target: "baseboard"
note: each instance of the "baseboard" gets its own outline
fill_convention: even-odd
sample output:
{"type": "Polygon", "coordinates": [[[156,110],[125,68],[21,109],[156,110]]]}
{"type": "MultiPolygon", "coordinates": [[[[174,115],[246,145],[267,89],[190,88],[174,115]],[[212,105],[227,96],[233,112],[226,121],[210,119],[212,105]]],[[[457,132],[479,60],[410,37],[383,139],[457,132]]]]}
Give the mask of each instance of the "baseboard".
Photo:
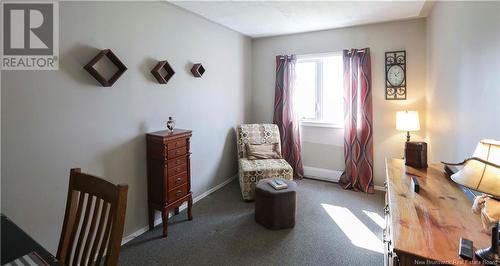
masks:
{"type": "MultiPolygon", "coordinates": [[[[217,185],[205,192],[199,195],[193,199],[193,204],[208,196],[226,185],[232,181],[238,176],[236,174],[228,179],[217,185]]],[[[121,245],[123,245],[137,237],[141,235],[149,230],[149,225],[147,225],[127,236],[122,238],[122,242],[121,245]]],[[[154,225],[156,226],[162,223],[162,222],[161,218],[159,218],[155,220],[154,225]]],[[[187,203],[183,204],[179,207],[179,211],[181,211],[187,208],[187,203]]],[[[170,213],[169,217],[173,216],[170,213]]]]}
{"type": "Polygon", "coordinates": [[[304,166],[304,173],[305,177],[322,180],[326,181],[337,182],[338,182],[342,173],[342,171],[334,170],[319,168],[314,167],[304,166]]]}
{"type": "MultiPolygon", "coordinates": [[[[341,175],[342,175],[342,171],[334,170],[304,166],[304,176],[308,178],[338,183],[339,180],[341,175]]],[[[385,190],[384,186],[379,186],[375,185],[373,189],[380,191],[385,191],[385,190]]]]}

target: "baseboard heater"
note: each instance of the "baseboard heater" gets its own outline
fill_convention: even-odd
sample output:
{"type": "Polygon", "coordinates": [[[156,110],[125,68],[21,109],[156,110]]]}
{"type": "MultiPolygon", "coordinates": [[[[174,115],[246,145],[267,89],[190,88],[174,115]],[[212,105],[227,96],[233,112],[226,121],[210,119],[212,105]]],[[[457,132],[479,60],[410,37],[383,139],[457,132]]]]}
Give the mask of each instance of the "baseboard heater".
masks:
{"type": "Polygon", "coordinates": [[[322,180],[323,181],[338,182],[343,171],[320,168],[305,166],[304,167],[304,175],[306,178],[322,180]]]}

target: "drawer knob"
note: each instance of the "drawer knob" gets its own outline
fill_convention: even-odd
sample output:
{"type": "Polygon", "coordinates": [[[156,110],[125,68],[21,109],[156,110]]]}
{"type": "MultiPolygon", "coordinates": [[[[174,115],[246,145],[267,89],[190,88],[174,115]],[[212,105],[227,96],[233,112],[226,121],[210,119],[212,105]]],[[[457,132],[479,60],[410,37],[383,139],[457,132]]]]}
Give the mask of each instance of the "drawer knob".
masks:
{"type": "Polygon", "coordinates": [[[175,195],[177,196],[175,197],[179,197],[181,195],[182,191],[181,190],[177,190],[179,191],[176,191],[175,195]]]}
{"type": "Polygon", "coordinates": [[[177,174],[178,173],[180,172],[180,168],[178,166],[176,169],[177,174]]]}
{"type": "Polygon", "coordinates": [[[176,180],[176,184],[179,184],[181,182],[181,178],[179,176],[176,180]]]}
{"type": "Polygon", "coordinates": [[[177,156],[180,152],[178,149],[176,152],[176,154],[177,156]]]}
{"type": "Polygon", "coordinates": [[[176,162],[176,164],[179,164],[180,163],[180,159],[177,159],[176,162]]]}

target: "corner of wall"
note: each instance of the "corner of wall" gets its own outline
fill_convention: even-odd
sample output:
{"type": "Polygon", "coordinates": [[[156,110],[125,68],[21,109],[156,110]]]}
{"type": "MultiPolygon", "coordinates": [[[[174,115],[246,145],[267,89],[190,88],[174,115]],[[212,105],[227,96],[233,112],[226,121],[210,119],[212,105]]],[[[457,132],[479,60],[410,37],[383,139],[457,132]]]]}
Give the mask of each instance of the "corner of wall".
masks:
{"type": "Polygon", "coordinates": [[[432,77],[431,73],[432,65],[432,36],[430,28],[432,21],[428,21],[432,19],[435,2],[429,6],[427,12],[426,10],[427,15],[424,22],[425,26],[426,40],[425,50],[426,54],[426,77],[424,98],[425,100],[425,122],[426,126],[425,128],[424,139],[428,146],[428,161],[433,161],[433,151],[431,135],[432,119],[431,112],[432,114],[431,105],[432,98],[431,96],[432,88],[431,90],[432,81],[431,83],[432,77]]]}

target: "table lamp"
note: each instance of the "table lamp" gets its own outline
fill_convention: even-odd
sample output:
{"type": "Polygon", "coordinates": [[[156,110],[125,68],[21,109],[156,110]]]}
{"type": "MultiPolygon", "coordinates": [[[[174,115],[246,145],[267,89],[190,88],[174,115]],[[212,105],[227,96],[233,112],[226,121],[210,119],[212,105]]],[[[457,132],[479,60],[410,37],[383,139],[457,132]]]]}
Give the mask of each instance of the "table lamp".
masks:
{"type": "Polygon", "coordinates": [[[410,131],[418,131],[420,130],[420,126],[418,112],[416,111],[398,111],[396,114],[396,129],[400,131],[406,131],[407,133],[407,142],[411,141],[410,140],[410,131]]]}
{"type": "MultiPolygon", "coordinates": [[[[492,242],[489,248],[480,249],[476,251],[476,256],[485,261],[500,265],[499,240],[500,205],[498,201],[500,198],[500,141],[486,139],[479,142],[472,157],[467,159],[460,163],[454,164],[444,163],[450,165],[463,165],[464,167],[459,171],[450,177],[455,182],[471,189],[487,194],[489,198],[490,203],[483,208],[481,219],[485,218],[491,224],[493,224],[492,231],[492,242]]],[[[484,222],[482,226],[486,226],[484,222]]]]}

